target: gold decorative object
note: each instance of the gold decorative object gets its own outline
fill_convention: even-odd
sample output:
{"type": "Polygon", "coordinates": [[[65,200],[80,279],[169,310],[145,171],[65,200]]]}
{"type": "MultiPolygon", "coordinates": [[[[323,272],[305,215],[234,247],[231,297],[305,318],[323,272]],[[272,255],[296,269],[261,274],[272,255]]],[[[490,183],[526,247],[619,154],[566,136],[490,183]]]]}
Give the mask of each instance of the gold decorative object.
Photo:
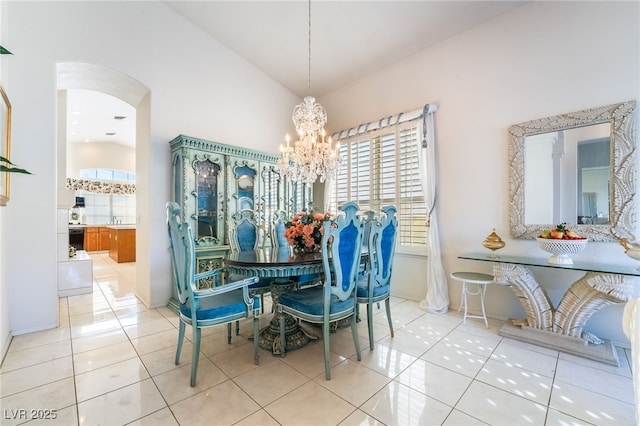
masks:
{"type": "Polygon", "coordinates": [[[497,236],[494,228],[491,234],[487,236],[483,242],[483,246],[493,251],[490,257],[497,257],[495,251],[500,249],[504,247],[505,243],[498,234],[497,236]]]}
{"type": "Polygon", "coordinates": [[[640,244],[634,242],[630,242],[625,238],[619,238],[618,241],[620,245],[624,248],[626,254],[632,259],[640,261],[640,244]]]}

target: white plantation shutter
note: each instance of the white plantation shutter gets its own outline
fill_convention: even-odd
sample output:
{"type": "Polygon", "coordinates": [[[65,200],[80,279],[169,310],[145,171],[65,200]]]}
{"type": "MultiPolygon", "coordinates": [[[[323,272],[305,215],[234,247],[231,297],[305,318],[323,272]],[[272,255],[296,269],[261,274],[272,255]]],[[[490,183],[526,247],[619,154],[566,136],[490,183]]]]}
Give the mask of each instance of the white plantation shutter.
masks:
{"type": "Polygon", "coordinates": [[[399,131],[400,142],[399,146],[400,154],[400,197],[398,205],[400,233],[400,244],[407,246],[420,246],[426,244],[426,235],[424,231],[424,224],[427,219],[427,209],[420,179],[417,144],[418,132],[416,126],[399,131]]]}
{"type": "Polygon", "coordinates": [[[394,126],[369,135],[360,135],[341,141],[341,153],[343,164],[334,181],[330,210],[337,211],[341,205],[348,201],[356,201],[362,211],[372,210],[378,213],[384,205],[393,205],[397,207],[400,228],[398,248],[421,252],[425,250],[426,240],[424,226],[427,214],[426,204],[420,181],[416,141],[419,136],[417,123],[406,123],[400,126],[394,126]]]}
{"type": "Polygon", "coordinates": [[[382,136],[379,142],[379,157],[377,164],[379,165],[378,174],[379,185],[378,198],[381,202],[376,208],[378,210],[385,205],[395,204],[397,189],[396,188],[398,181],[396,162],[398,157],[396,150],[396,142],[395,133],[382,136]]]}
{"type": "Polygon", "coordinates": [[[372,142],[369,140],[355,141],[350,144],[350,168],[351,174],[349,199],[357,202],[362,211],[370,210],[371,194],[372,160],[372,142]]]}

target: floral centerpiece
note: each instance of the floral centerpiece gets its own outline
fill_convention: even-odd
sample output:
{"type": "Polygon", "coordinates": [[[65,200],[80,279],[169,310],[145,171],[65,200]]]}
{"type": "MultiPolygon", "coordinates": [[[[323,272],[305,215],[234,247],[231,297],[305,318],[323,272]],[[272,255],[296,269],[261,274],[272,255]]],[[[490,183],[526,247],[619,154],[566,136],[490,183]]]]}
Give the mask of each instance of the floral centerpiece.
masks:
{"type": "Polygon", "coordinates": [[[308,212],[298,212],[290,221],[286,223],[285,237],[287,238],[289,244],[296,249],[303,251],[316,251],[320,249],[323,232],[323,222],[327,220],[334,220],[333,216],[328,212],[324,213],[319,213],[312,210],[308,212]]]}

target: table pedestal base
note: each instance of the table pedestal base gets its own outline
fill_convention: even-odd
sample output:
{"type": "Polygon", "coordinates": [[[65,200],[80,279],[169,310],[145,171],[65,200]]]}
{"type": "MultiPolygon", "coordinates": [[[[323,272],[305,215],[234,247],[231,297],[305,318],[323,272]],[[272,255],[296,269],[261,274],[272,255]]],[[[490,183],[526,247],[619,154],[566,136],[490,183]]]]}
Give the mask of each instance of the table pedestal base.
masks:
{"type": "MultiPolygon", "coordinates": [[[[285,328],[286,352],[292,351],[302,347],[312,340],[318,340],[318,337],[308,332],[302,328],[296,318],[286,313],[285,318],[285,328]]],[[[267,327],[260,331],[259,340],[259,346],[264,349],[270,351],[274,355],[282,355],[282,349],[280,335],[280,325],[281,313],[275,312],[273,317],[267,327]]],[[[276,279],[271,285],[271,294],[274,306],[277,306],[279,295],[286,292],[295,291],[297,288],[297,283],[288,279],[276,279]]]]}
{"type": "Polygon", "coordinates": [[[524,320],[516,320],[510,319],[499,329],[499,335],[517,340],[534,344],[563,352],[612,365],[618,367],[619,363],[618,355],[616,349],[609,340],[602,339],[603,343],[599,345],[589,344],[585,339],[561,334],[556,332],[543,330],[530,327],[525,324],[521,324],[524,320]]]}
{"type": "MultiPolygon", "coordinates": [[[[318,337],[308,332],[300,326],[296,318],[287,314],[285,316],[285,329],[286,353],[300,348],[306,345],[309,341],[318,340],[318,337]]],[[[274,355],[281,355],[282,351],[280,337],[280,325],[281,315],[276,312],[269,325],[260,331],[259,342],[259,346],[264,349],[270,351],[274,355]]]]}

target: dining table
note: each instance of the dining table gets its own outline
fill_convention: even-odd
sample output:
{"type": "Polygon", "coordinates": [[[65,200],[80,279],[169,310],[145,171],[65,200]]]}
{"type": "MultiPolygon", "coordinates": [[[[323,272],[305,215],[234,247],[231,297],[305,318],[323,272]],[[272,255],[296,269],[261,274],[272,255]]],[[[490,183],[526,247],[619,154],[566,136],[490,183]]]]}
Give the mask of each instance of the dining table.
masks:
{"type": "MultiPolygon", "coordinates": [[[[262,279],[273,279],[270,287],[273,302],[273,306],[277,306],[278,296],[284,292],[295,291],[298,287],[297,277],[324,273],[322,253],[318,251],[310,252],[294,250],[288,246],[274,248],[270,247],[242,251],[236,250],[230,250],[224,258],[224,264],[230,274],[237,274],[247,276],[257,276],[262,279]]],[[[285,336],[286,352],[301,348],[309,342],[319,338],[304,329],[295,318],[289,315],[285,315],[285,336]]],[[[262,329],[259,335],[260,340],[259,346],[275,355],[281,355],[280,328],[280,315],[275,313],[268,326],[262,329]]]]}

